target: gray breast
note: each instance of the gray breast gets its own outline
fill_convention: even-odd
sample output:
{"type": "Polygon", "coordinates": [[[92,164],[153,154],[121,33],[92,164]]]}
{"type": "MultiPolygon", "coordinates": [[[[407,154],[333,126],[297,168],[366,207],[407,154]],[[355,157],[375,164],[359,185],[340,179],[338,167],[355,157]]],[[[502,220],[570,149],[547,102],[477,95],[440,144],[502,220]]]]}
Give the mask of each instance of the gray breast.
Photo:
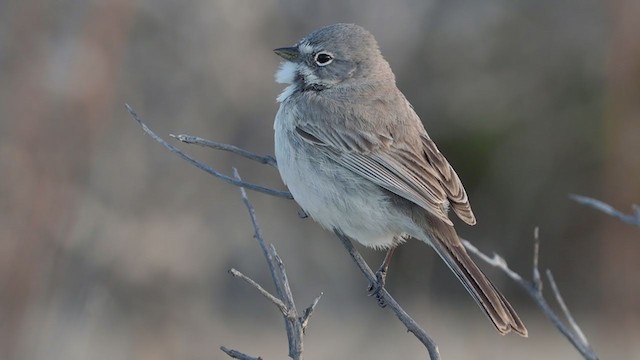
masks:
{"type": "Polygon", "coordinates": [[[278,112],[274,126],[275,132],[275,152],[281,176],[299,205],[316,221],[328,229],[338,229],[349,236],[368,246],[375,247],[387,247],[392,245],[395,237],[403,233],[401,215],[391,203],[390,194],[378,186],[336,163],[314,145],[307,143],[295,131],[292,119],[292,109],[284,102],[278,112]]]}

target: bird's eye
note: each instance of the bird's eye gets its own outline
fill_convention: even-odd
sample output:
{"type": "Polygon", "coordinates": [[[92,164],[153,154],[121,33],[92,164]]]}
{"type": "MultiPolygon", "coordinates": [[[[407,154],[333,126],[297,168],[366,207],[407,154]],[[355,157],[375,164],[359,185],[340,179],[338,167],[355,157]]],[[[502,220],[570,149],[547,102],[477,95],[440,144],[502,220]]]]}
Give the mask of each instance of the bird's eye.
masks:
{"type": "Polygon", "coordinates": [[[317,65],[321,66],[325,66],[331,63],[334,59],[333,55],[327,52],[320,52],[315,55],[315,61],[317,65]]]}

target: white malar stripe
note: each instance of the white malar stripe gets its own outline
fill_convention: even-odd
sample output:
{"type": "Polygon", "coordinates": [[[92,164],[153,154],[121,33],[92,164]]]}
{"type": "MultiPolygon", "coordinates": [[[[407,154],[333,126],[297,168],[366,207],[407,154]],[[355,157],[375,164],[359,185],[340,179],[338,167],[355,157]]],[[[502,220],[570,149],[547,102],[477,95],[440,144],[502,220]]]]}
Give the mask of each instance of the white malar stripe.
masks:
{"type": "Polygon", "coordinates": [[[282,62],[278,70],[275,75],[275,82],[283,84],[293,84],[296,75],[298,70],[298,66],[294,63],[289,61],[284,61],[286,62],[282,62]]]}

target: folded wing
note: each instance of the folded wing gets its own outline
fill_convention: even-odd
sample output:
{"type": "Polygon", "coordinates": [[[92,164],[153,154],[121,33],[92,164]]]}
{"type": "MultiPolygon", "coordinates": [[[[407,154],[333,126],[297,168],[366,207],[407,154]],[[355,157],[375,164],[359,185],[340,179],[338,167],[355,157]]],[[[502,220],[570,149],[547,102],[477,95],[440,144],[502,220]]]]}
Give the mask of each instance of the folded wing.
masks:
{"type": "Polygon", "coordinates": [[[452,225],[447,213],[448,204],[461,219],[469,224],[475,224],[475,218],[471,210],[466,193],[458,176],[422,128],[422,133],[412,135],[420,138],[416,143],[418,149],[413,149],[396,140],[391,133],[384,134],[368,131],[355,131],[339,126],[318,126],[311,123],[299,122],[296,128],[297,133],[306,141],[316,146],[338,163],[387,190],[416,204],[446,223],[452,225]]]}

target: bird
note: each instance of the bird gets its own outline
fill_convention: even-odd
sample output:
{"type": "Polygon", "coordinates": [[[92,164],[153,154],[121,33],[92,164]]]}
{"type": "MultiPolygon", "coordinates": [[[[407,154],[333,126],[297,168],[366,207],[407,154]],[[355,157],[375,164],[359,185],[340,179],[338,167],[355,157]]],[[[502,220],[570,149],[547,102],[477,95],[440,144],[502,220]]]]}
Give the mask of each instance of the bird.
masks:
{"type": "Polygon", "coordinates": [[[276,160],[281,178],[300,207],[324,228],[338,232],[370,248],[391,250],[409,239],[416,239],[430,245],[455,275],[502,335],[512,332],[527,337],[527,329],[507,300],[468,255],[448,215],[450,210],[465,223],[473,226],[476,222],[467,194],[459,177],[429,135],[415,110],[396,85],[395,76],[381,52],[374,36],[362,27],[354,24],[338,23],[321,28],[307,35],[292,46],[278,48],[273,51],[283,59],[275,75],[276,82],[287,85],[277,99],[279,106],[274,123],[274,143],[276,160]]]}

